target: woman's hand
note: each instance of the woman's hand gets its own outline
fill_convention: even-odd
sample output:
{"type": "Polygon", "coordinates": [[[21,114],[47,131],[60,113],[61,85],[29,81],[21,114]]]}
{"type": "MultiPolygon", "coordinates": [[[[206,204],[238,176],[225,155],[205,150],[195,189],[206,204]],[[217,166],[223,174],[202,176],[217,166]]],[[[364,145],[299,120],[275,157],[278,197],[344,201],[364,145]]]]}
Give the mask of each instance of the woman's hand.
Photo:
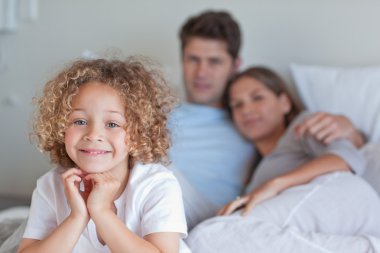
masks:
{"type": "Polygon", "coordinates": [[[65,194],[71,209],[71,214],[75,217],[83,217],[89,220],[89,215],[87,210],[86,203],[88,195],[91,190],[91,185],[84,183],[84,191],[79,191],[80,183],[83,179],[85,173],[81,170],[76,168],[72,168],[64,172],[61,176],[64,186],[65,194]]]}
{"type": "Polygon", "coordinates": [[[251,211],[254,206],[279,194],[284,188],[279,178],[269,181],[258,188],[249,194],[242,197],[239,197],[222,208],[218,213],[218,215],[228,215],[232,213],[238,209],[244,206],[244,210],[242,211],[242,215],[245,216],[251,211]]]}
{"type": "Polygon", "coordinates": [[[116,200],[118,192],[122,183],[114,177],[110,172],[102,172],[104,173],[88,174],[84,179],[92,182],[93,188],[88,198],[87,203],[87,207],[91,215],[100,211],[109,210],[116,211],[114,205],[114,201],[116,200]]]}

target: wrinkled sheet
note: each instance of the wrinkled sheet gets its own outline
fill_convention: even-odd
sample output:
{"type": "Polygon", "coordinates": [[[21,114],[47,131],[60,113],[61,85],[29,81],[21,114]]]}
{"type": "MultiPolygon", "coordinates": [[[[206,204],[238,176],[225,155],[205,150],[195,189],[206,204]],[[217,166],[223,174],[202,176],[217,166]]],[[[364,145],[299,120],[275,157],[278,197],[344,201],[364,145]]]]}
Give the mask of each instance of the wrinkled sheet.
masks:
{"type": "Polygon", "coordinates": [[[24,232],[28,213],[30,207],[14,207],[1,211],[0,212],[0,253],[14,253],[16,252],[24,232]]]}
{"type": "Polygon", "coordinates": [[[370,236],[338,236],[315,233],[302,233],[298,231],[293,227],[280,227],[268,222],[261,221],[253,217],[227,216],[225,217],[216,217],[205,221],[193,229],[187,238],[186,242],[190,247],[193,253],[210,253],[214,252],[221,253],[244,253],[248,252],[261,253],[336,253],[380,253],[380,239],[370,236]]]}

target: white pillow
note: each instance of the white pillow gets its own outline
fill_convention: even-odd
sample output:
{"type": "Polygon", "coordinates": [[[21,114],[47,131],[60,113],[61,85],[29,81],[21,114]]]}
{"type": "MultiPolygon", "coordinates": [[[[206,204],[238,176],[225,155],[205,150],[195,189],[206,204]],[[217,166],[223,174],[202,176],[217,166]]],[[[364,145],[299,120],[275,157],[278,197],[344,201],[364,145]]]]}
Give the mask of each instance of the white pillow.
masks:
{"type": "Polygon", "coordinates": [[[290,64],[291,72],[293,76],[296,88],[302,101],[307,109],[311,111],[324,111],[344,115],[351,119],[355,126],[365,133],[370,142],[380,141],[380,66],[348,68],[328,67],[310,65],[290,64]]]}

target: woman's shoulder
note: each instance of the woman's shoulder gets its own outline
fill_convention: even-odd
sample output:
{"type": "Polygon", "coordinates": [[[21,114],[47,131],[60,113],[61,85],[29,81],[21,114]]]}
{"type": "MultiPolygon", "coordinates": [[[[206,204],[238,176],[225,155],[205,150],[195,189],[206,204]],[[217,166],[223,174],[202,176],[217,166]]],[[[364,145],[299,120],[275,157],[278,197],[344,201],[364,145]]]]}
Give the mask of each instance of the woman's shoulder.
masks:
{"type": "Polygon", "coordinates": [[[306,119],[310,117],[313,113],[309,111],[305,110],[302,111],[294,118],[289,126],[289,127],[293,127],[302,122],[306,119]]]}

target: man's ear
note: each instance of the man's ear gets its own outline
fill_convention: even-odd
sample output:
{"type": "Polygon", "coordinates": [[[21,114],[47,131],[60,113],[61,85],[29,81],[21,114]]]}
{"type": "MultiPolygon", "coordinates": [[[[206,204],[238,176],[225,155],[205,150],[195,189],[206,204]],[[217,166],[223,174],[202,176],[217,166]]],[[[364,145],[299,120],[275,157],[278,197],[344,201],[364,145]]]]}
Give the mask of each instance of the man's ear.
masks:
{"type": "Polygon", "coordinates": [[[291,101],[289,97],[286,93],[282,93],[279,97],[282,110],[285,115],[287,114],[291,111],[292,105],[291,101]]]}
{"type": "Polygon", "coordinates": [[[235,60],[234,58],[233,67],[233,71],[232,69],[233,73],[231,74],[236,74],[238,71],[242,63],[242,59],[239,55],[235,60]]]}

